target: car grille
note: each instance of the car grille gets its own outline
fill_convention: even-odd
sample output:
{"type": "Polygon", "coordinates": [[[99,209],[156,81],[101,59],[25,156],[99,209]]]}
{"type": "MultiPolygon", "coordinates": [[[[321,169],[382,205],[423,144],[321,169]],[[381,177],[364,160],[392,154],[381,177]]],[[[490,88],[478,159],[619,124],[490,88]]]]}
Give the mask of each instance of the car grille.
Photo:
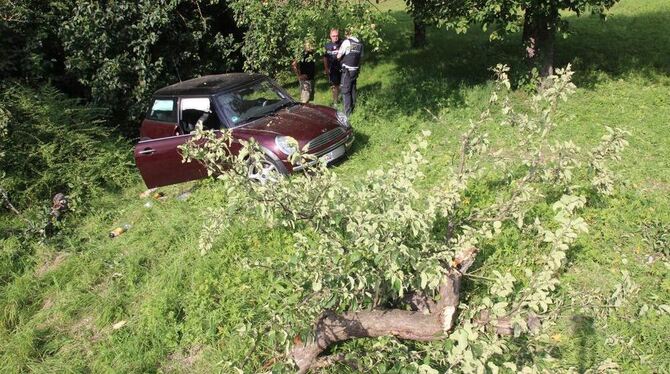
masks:
{"type": "Polygon", "coordinates": [[[307,145],[307,152],[311,152],[310,151],[326,144],[339,137],[345,133],[345,129],[338,127],[334,129],[318,136],[310,141],[307,145]]]}

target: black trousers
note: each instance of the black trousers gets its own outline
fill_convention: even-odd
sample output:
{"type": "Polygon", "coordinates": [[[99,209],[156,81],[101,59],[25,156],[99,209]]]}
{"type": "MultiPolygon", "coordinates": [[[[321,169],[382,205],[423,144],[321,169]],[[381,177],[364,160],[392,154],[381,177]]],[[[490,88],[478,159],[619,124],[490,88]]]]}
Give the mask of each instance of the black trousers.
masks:
{"type": "Polygon", "coordinates": [[[341,85],[341,92],[343,96],[344,112],[347,117],[350,116],[354,109],[356,100],[356,86],[358,74],[358,70],[348,70],[347,68],[343,68],[343,71],[341,85]]]}

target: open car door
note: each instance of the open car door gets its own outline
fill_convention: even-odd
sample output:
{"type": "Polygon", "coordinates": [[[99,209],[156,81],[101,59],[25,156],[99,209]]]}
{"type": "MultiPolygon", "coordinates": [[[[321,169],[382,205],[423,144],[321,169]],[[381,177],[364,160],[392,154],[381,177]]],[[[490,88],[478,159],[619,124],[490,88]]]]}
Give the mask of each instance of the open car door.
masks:
{"type": "Polygon", "coordinates": [[[220,126],[218,119],[211,109],[211,100],[207,97],[200,98],[184,98],[179,101],[179,135],[143,140],[138,143],[134,150],[134,156],[137,166],[148,189],[207,177],[207,171],[204,165],[197,161],[183,162],[183,157],[178,147],[184,144],[192,137],[191,132],[195,127],[199,118],[207,118],[209,126],[214,121],[220,126]]]}
{"type": "Polygon", "coordinates": [[[188,141],[193,135],[185,135],[142,141],[137,144],[134,150],[134,155],[137,166],[147,187],[153,188],[203,178],[207,176],[207,171],[204,165],[197,161],[183,162],[183,158],[178,147],[188,141]]]}

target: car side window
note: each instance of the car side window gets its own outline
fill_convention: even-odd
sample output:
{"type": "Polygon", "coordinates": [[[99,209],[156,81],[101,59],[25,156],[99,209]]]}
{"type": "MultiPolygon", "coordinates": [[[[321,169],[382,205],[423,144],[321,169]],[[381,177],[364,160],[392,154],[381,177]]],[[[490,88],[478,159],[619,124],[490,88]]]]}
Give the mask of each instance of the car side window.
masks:
{"type": "Polygon", "coordinates": [[[155,99],[151,107],[146,116],[147,119],[163,122],[177,123],[177,119],[176,100],[172,99],[155,99]]]}
{"type": "Polygon", "coordinates": [[[221,122],[209,98],[183,98],[181,101],[181,118],[179,124],[180,128],[184,134],[194,131],[198,124],[202,125],[204,130],[217,130],[221,128],[221,122]]]}

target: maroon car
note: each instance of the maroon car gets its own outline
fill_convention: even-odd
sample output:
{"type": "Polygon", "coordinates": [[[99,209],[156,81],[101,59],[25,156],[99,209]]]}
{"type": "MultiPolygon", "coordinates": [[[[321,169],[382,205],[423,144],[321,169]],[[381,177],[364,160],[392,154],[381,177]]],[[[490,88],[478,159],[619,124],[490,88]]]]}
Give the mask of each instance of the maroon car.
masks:
{"type": "MultiPolygon", "coordinates": [[[[267,156],[262,168],[249,166],[249,178],[265,181],[276,170],[284,175],[302,168],[287,161],[288,156],[296,151],[295,144],[329,162],[342,157],[353,142],[353,131],[345,115],[329,107],[296,103],[287,92],[266,76],[258,74],[234,73],[206,76],[182,82],[160,89],[154,93],[150,107],[141,125],[139,142],[134,149],[135,161],[147,187],[151,188],[207,177],[206,168],[199,162],[183,163],[178,147],[190,139],[197,125],[202,125],[204,129],[215,131],[231,129],[234,139],[255,139],[261,146],[267,156]]],[[[241,145],[236,140],[231,148],[233,152],[239,151],[241,145]]]]}

